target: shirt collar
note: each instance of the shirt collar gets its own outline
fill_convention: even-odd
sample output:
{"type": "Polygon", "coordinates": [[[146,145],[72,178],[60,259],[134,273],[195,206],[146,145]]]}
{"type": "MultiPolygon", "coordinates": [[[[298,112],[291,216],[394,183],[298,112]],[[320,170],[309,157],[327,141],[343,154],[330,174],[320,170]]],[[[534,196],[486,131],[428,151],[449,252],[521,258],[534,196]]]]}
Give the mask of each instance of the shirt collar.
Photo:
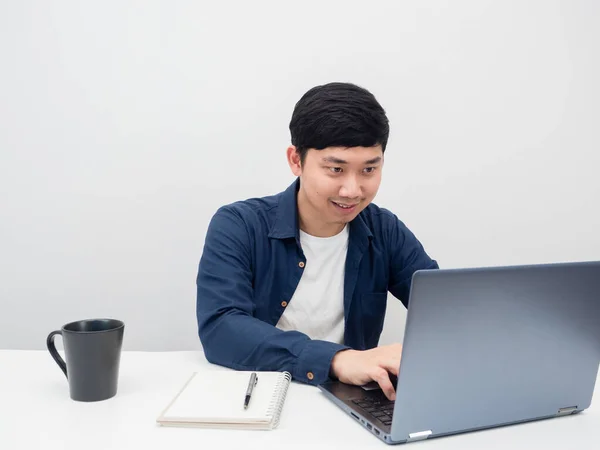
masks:
{"type": "Polygon", "coordinates": [[[279,199],[275,221],[272,226],[269,235],[270,238],[283,239],[296,237],[299,241],[299,228],[297,204],[297,194],[300,184],[300,180],[298,177],[286,190],[279,195],[279,199]]]}

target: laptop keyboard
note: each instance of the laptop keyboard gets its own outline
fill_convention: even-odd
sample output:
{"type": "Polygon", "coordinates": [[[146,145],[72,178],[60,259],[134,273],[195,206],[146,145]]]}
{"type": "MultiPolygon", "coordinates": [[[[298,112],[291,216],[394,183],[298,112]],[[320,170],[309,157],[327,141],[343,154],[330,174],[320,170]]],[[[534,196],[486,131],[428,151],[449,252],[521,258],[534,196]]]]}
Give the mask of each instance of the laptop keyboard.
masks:
{"type": "Polygon", "coordinates": [[[394,401],[391,401],[386,398],[377,398],[366,397],[356,400],[352,400],[353,403],[379,420],[385,425],[391,425],[394,406],[394,401]]]}

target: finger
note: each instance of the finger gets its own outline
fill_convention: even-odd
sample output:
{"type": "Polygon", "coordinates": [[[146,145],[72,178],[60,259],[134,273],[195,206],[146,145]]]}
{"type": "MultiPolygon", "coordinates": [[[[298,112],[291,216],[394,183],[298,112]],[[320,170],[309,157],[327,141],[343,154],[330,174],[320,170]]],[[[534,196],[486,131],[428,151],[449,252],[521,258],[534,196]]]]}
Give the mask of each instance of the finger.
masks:
{"type": "Polygon", "coordinates": [[[381,367],[383,367],[387,371],[397,376],[398,376],[400,363],[400,359],[393,358],[391,359],[387,359],[383,361],[382,360],[381,367]]]}
{"type": "Polygon", "coordinates": [[[388,399],[392,401],[395,400],[395,391],[388,374],[387,370],[378,370],[373,378],[377,382],[388,399]]]}

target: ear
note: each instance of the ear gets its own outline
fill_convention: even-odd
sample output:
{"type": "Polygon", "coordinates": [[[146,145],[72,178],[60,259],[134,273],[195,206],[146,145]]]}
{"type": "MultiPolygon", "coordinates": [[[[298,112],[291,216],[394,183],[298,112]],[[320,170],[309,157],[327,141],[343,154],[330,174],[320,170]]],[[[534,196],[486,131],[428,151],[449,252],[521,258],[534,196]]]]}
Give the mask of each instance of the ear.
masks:
{"type": "Polygon", "coordinates": [[[300,155],[298,152],[296,146],[290,145],[287,149],[286,156],[287,154],[287,160],[290,167],[292,171],[295,176],[300,176],[302,173],[302,168],[300,159],[300,155]]]}

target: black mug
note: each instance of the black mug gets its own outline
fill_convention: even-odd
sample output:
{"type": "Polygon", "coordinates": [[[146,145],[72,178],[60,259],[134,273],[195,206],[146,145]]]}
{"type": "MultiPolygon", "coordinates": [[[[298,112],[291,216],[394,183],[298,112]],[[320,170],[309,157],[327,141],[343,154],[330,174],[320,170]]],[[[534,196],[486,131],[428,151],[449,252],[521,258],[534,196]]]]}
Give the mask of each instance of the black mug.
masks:
{"type": "Polygon", "coordinates": [[[115,396],[117,392],[118,376],[124,329],[124,323],[118,320],[110,319],[90,319],[68,323],[59,330],[51,332],[47,338],[47,347],[51,355],[67,377],[69,385],[70,396],[73,400],[88,402],[104,400],[115,396]],[[57,351],[53,340],[57,334],[62,335],[66,364],[57,351]]]}

